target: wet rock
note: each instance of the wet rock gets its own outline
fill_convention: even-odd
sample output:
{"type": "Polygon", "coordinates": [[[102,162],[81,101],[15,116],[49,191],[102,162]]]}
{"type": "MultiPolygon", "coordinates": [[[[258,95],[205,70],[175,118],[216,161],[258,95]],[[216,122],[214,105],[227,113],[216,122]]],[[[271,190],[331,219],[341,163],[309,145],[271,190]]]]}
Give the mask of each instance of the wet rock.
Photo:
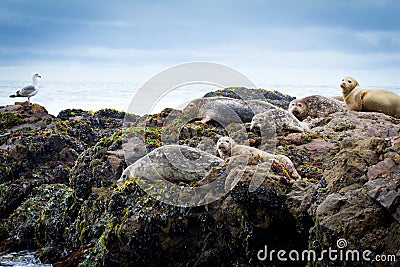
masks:
{"type": "MultiPolygon", "coordinates": [[[[103,212],[85,214],[80,212],[78,217],[96,219],[91,223],[84,222],[89,227],[93,225],[104,225],[104,231],[96,241],[90,241],[96,245],[88,256],[91,260],[90,264],[119,265],[127,265],[133,262],[140,265],[149,265],[162,264],[166,266],[174,266],[178,261],[180,265],[226,264],[256,264],[256,252],[266,244],[279,247],[302,248],[307,246],[296,230],[293,217],[284,209],[285,192],[290,188],[275,178],[267,178],[258,189],[250,193],[248,188],[256,167],[250,167],[233,191],[218,201],[208,205],[208,210],[203,207],[183,208],[162,203],[149,196],[134,182],[126,182],[114,191],[107,201],[103,212]]],[[[104,203],[102,198],[86,201],[91,207],[95,203],[104,203]]],[[[80,228],[79,233],[91,233],[86,229],[80,228]]]]}
{"type": "Polygon", "coordinates": [[[117,131],[114,135],[102,139],[94,146],[81,153],[71,170],[69,177],[69,182],[71,186],[75,191],[76,197],[80,199],[87,199],[92,192],[92,188],[109,187],[115,184],[115,181],[122,175],[122,171],[125,166],[124,160],[117,158],[113,155],[107,155],[108,151],[115,149],[122,149],[122,131],[117,131]]]}
{"type": "MultiPolygon", "coordinates": [[[[212,152],[217,139],[229,133],[239,141],[255,147],[265,146],[260,137],[249,131],[247,126],[231,124],[225,130],[219,124],[190,122],[179,111],[167,109],[159,114],[140,116],[126,114],[113,110],[94,112],[71,110],[60,112],[58,117],[51,116],[41,107],[18,104],[1,108],[0,145],[0,251],[39,249],[42,261],[58,265],[103,266],[153,265],[176,266],[256,266],[265,264],[257,260],[257,252],[267,245],[269,249],[300,250],[337,248],[337,240],[342,238],[347,241],[349,249],[371,250],[374,255],[400,253],[399,192],[400,161],[399,120],[382,114],[369,112],[339,112],[322,119],[311,119],[312,132],[284,135],[279,133],[269,149],[290,158],[303,179],[292,181],[278,163],[269,165],[254,156],[242,164],[230,165],[230,160],[209,168],[207,172],[183,182],[177,181],[175,185],[186,188],[197,188],[216,180],[215,186],[205,197],[215,197],[217,190],[222,190],[216,201],[197,207],[180,207],[165,204],[143,190],[134,178],[119,186],[115,185],[127,164],[126,160],[127,136],[141,140],[140,153],[131,153],[135,160],[152,155],[170,145],[183,145],[212,152]],[[192,179],[197,180],[205,175],[206,179],[191,183],[192,179]]],[[[315,266],[327,266],[333,262],[308,262],[315,266]]],[[[181,180],[188,179],[175,172],[171,175],[181,180]]],[[[184,166],[189,173],[193,166],[184,166]]],[[[279,262],[274,261],[270,264],[279,266],[279,262]]],[[[204,151],[192,155],[205,155],[204,151]]],[[[146,176],[150,171],[142,170],[146,176]]]]}
{"type": "Polygon", "coordinates": [[[11,215],[8,223],[5,227],[9,233],[9,237],[6,241],[2,243],[2,249],[12,250],[35,249],[59,243],[65,242],[64,231],[74,219],[79,208],[75,200],[72,189],[64,185],[58,184],[53,185],[43,185],[34,189],[28,199],[23,202],[11,215]]]}

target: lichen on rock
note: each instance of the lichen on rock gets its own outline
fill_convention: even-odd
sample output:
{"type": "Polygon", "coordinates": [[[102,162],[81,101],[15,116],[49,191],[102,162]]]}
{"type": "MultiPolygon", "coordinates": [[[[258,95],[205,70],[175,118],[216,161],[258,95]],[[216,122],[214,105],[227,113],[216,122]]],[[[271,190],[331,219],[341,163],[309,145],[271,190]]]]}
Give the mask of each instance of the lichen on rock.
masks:
{"type": "MultiPolygon", "coordinates": [[[[299,250],[314,249],[318,251],[336,247],[337,240],[342,238],[347,241],[349,249],[371,250],[374,255],[387,254],[400,255],[400,200],[399,196],[400,154],[400,120],[380,113],[345,111],[310,120],[311,132],[303,133],[282,132],[271,142],[267,142],[244,125],[230,124],[225,128],[214,122],[203,123],[188,120],[181,111],[167,109],[158,114],[139,116],[109,109],[95,112],[79,110],[64,110],[55,118],[39,105],[18,104],[0,108],[0,237],[0,251],[33,249],[38,251],[42,262],[62,266],[127,266],[131,265],[198,266],[260,266],[265,264],[257,259],[257,252],[266,246],[270,249],[299,250]],[[169,165],[158,171],[172,170],[168,175],[172,184],[186,188],[196,188],[217,180],[216,187],[207,197],[212,197],[216,190],[230,189],[207,205],[187,207],[169,205],[156,199],[142,188],[135,177],[117,185],[125,168],[134,162],[143,162],[147,157],[166,162],[167,158],[156,154],[171,146],[186,147],[184,155],[194,157],[207,155],[214,163],[202,173],[184,177],[169,165]],[[272,149],[274,153],[289,157],[303,179],[291,180],[279,164],[268,165],[257,157],[249,157],[243,164],[231,165],[229,160],[223,161],[215,156],[215,144],[219,137],[227,135],[256,148],[272,149]],[[136,138],[140,143],[129,143],[129,138],[136,138]],[[126,157],[130,148],[132,153],[126,157]],[[206,174],[206,180],[200,180],[206,174]]],[[[261,90],[257,94],[267,94],[269,99],[283,107],[291,101],[292,97],[261,90]]],[[[234,96],[253,93],[250,89],[230,88],[210,95],[234,96]]],[[[141,168],[136,175],[152,178],[154,173],[141,168]]],[[[303,263],[315,266],[330,266],[332,261],[303,263]]],[[[183,169],[189,173],[193,166],[182,164],[183,169]]],[[[280,265],[276,258],[270,265],[280,265]]],[[[180,163],[173,156],[171,162],[180,163]]]]}

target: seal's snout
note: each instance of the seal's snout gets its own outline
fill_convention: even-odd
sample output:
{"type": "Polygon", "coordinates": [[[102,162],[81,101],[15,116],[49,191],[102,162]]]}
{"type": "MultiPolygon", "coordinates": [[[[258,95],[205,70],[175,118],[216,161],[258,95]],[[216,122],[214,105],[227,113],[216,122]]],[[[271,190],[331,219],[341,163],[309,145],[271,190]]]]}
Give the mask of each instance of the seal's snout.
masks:
{"type": "Polygon", "coordinates": [[[231,140],[229,138],[223,137],[221,138],[217,141],[217,149],[225,150],[226,151],[230,149],[231,145],[231,140]]]}
{"type": "Polygon", "coordinates": [[[296,109],[295,108],[292,112],[294,116],[295,115],[296,117],[296,115],[300,115],[300,112],[296,109]]]}

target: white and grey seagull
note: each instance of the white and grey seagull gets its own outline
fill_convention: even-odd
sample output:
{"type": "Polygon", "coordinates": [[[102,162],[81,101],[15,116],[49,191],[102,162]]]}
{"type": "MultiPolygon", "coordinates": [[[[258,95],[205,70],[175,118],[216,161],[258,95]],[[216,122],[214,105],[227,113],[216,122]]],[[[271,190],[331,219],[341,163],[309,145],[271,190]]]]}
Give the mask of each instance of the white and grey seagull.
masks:
{"type": "Polygon", "coordinates": [[[32,76],[32,81],[30,85],[26,86],[20,90],[16,91],[17,92],[13,95],[10,95],[11,98],[20,97],[26,97],[28,98],[28,102],[30,105],[30,97],[31,97],[37,94],[39,90],[39,88],[37,84],[37,78],[41,78],[42,77],[40,74],[36,73],[35,72],[32,76]]]}

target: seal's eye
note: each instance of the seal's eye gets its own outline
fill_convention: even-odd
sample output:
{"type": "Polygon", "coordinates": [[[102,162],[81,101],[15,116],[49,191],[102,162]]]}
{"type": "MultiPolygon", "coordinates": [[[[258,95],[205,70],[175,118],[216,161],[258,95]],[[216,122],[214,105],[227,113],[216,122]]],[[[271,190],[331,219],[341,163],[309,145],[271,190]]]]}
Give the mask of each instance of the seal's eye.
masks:
{"type": "Polygon", "coordinates": [[[300,102],[299,105],[298,103],[299,107],[303,107],[303,106],[300,102]]]}
{"type": "Polygon", "coordinates": [[[351,84],[353,82],[350,80],[348,80],[348,83],[351,84]]]}

